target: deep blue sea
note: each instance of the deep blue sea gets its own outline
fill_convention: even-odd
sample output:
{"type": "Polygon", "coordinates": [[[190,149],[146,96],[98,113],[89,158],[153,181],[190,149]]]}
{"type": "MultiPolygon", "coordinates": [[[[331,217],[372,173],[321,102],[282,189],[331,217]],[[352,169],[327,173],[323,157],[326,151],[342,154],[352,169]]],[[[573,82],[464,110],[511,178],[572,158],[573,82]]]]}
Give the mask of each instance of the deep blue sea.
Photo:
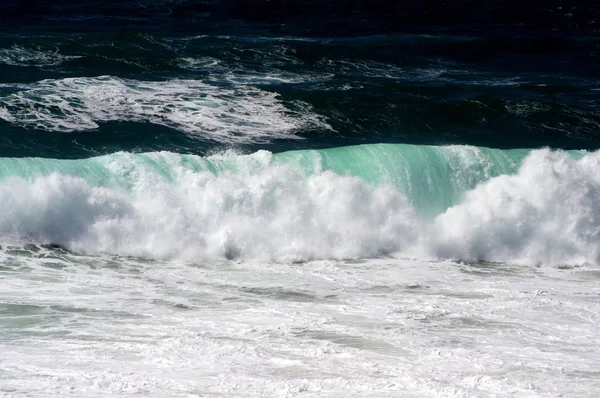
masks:
{"type": "Polygon", "coordinates": [[[0,5],[0,396],[433,396],[594,396],[599,389],[600,339],[600,3],[591,1],[419,0],[405,2],[349,0],[138,0],[124,1],[4,0],[0,5]]]}

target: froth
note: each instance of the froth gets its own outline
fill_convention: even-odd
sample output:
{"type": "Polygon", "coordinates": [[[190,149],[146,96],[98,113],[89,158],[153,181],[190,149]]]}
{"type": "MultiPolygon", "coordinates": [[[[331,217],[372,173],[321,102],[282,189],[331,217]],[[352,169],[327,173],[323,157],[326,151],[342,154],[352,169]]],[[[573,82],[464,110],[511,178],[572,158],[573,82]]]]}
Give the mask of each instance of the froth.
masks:
{"type": "Polygon", "coordinates": [[[224,143],[260,142],[278,138],[294,138],[297,131],[310,126],[329,127],[322,118],[312,112],[309,105],[302,103],[291,103],[286,105],[279,99],[278,94],[247,86],[234,86],[222,87],[195,80],[143,81],[121,79],[114,77],[105,76],[93,78],[70,78],[58,80],[44,80],[36,83],[11,86],[11,93],[0,100],[0,118],[26,127],[65,132],[96,129],[99,122],[116,121],[148,122],[162,125],[224,143]]]}

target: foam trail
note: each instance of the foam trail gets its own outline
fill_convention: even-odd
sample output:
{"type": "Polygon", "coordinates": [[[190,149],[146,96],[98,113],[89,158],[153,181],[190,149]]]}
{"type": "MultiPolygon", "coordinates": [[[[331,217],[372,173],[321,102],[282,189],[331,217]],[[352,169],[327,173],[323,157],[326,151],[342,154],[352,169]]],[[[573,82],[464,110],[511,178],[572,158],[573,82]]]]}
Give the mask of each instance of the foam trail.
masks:
{"type": "Polygon", "coordinates": [[[56,50],[26,48],[14,45],[10,48],[0,48],[0,64],[4,64],[14,66],[35,66],[40,68],[59,65],[64,62],[73,59],[81,58],[81,56],[66,55],[62,55],[56,50]]]}
{"type": "Polygon", "coordinates": [[[600,164],[600,152],[589,153],[543,150],[511,152],[470,147],[434,147],[369,145],[318,151],[298,151],[274,155],[264,150],[250,155],[225,154],[206,158],[168,153],[131,154],[123,153],[83,160],[0,159],[0,239],[58,243],[74,250],[192,261],[239,258],[282,262],[395,255],[536,264],[600,264],[600,180],[596,172],[600,164]],[[455,189],[453,201],[439,208],[435,218],[427,217],[420,207],[437,208],[422,202],[428,197],[410,184],[435,183],[434,177],[454,180],[444,188],[455,189]],[[418,178],[406,179],[384,165],[407,168],[405,175],[414,176],[414,170],[433,169],[445,170],[447,174],[430,172],[429,179],[418,178]],[[399,157],[376,163],[372,160],[414,151],[412,161],[404,164],[399,157]],[[524,160],[514,173],[496,175],[521,156],[524,160]],[[459,160],[474,167],[449,167],[459,160]],[[462,151],[473,156],[454,156],[462,151]]]}
{"type": "Polygon", "coordinates": [[[121,121],[147,122],[173,128],[194,135],[224,143],[263,142],[279,138],[296,138],[295,133],[303,128],[314,127],[330,128],[321,117],[311,112],[310,105],[300,102],[284,105],[276,94],[245,85],[225,87],[207,84],[197,80],[141,81],[125,79],[109,76],[90,78],[70,78],[55,80],[49,79],[30,84],[5,84],[0,87],[9,92],[0,99],[0,118],[21,126],[59,132],[69,132],[96,129],[101,122],[121,121]]]}

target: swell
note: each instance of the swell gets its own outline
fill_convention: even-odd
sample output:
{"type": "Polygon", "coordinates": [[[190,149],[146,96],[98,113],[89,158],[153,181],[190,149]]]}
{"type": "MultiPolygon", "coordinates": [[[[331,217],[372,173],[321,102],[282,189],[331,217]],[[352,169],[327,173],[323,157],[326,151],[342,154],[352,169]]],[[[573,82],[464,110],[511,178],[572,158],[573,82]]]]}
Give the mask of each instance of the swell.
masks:
{"type": "Polygon", "coordinates": [[[274,154],[264,150],[248,155],[229,153],[203,157],[162,152],[143,154],[120,153],[82,160],[24,159],[5,158],[0,161],[0,236],[2,240],[58,244],[77,251],[199,261],[218,259],[235,259],[273,261],[298,261],[395,255],[480,261],[556,264],[600,263],[600,204],[599,152],[536,150],[498,150],[465,146],[437,147],[382,144],[274,154]]]}

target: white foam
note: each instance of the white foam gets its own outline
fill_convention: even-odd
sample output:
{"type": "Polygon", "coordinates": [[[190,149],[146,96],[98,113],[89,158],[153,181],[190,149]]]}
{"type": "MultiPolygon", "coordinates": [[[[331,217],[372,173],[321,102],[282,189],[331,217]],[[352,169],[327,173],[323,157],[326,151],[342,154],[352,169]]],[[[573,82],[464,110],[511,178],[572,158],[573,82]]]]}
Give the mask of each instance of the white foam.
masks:
{"type": "Polygon", "coordinates": [[[222,76],[217,75],[212,77],[218,80],[222,79],[231,83],[236,84],[261,85],[280,84],[291,84],[314,83],[324,82],[330,80],[333,74],[328,74],[306,73],[301,74],[278,70],[272,70],[269,72],[261,73],[254,71],[242,71],[244,70],[235,72],[228,71],[222,76]]]}
{"type": "Polygon", "coordinates": [[[527,117],[533,114],[540,113],[545,113],[550,112],[552,108],[549,105],[538,102],[528,101],[507,101],[505,105],[506,110],[510,113],[516,115],[520,117],[527,117]]]}
{"type": "Polygon", "coordinates": [[[121,154],[96,159],[110,182],[105,186],[94,186],[81,178],[56,174],[27,181],[17,177],[0,183],[0,202],[3,206],[0,222],[0,237],[58,243],[79,251],[112,253],[158,258],[192,260],[234,258],[286,262],[316,259],[367,258],[396,254],[430,258],[448,258],[467,261],[492,261],[531,264],[600,264],[600,178],[597,171],[600,166],[600,152],[590,153],[577,161],[565,153],[546,150],[532,151],[517,174],[496,177],[468,192],[464,200],[430,222],[418,219],[414,210],[402,194],[386,186],[374,187],[355,177],[342,176],[326,171],[307,176],[289,165],[274,162],[271,153],[264,151],[242,157],[231,153],[214,157],[214,161],[226,159],[229,166],[215,174],[176,154],[158,153],[141,156],[121,154]]]}
{"type": "Polygon", "coordinates": [[[227,143],[260,142],[278,138],[294,138],[297,131],[310,126],[329,127],[322,118],[311,111],[310,106],[303,103],[292,103],[287,106],[279,99],[278,94],[247,86],[223,87],[195,80],[145,81],[127,80],[109,76],[90,78],[71,78],[56,80],[45,80],[31,84],[16,85],[17,92],[5,96],[0,101],[5,110],[0,117],[7,121],[29,127],[65,132],[94,129],[98,127],[98,122],[117,121],[148,122],[166,126],[220,142],[227,143]]]}

